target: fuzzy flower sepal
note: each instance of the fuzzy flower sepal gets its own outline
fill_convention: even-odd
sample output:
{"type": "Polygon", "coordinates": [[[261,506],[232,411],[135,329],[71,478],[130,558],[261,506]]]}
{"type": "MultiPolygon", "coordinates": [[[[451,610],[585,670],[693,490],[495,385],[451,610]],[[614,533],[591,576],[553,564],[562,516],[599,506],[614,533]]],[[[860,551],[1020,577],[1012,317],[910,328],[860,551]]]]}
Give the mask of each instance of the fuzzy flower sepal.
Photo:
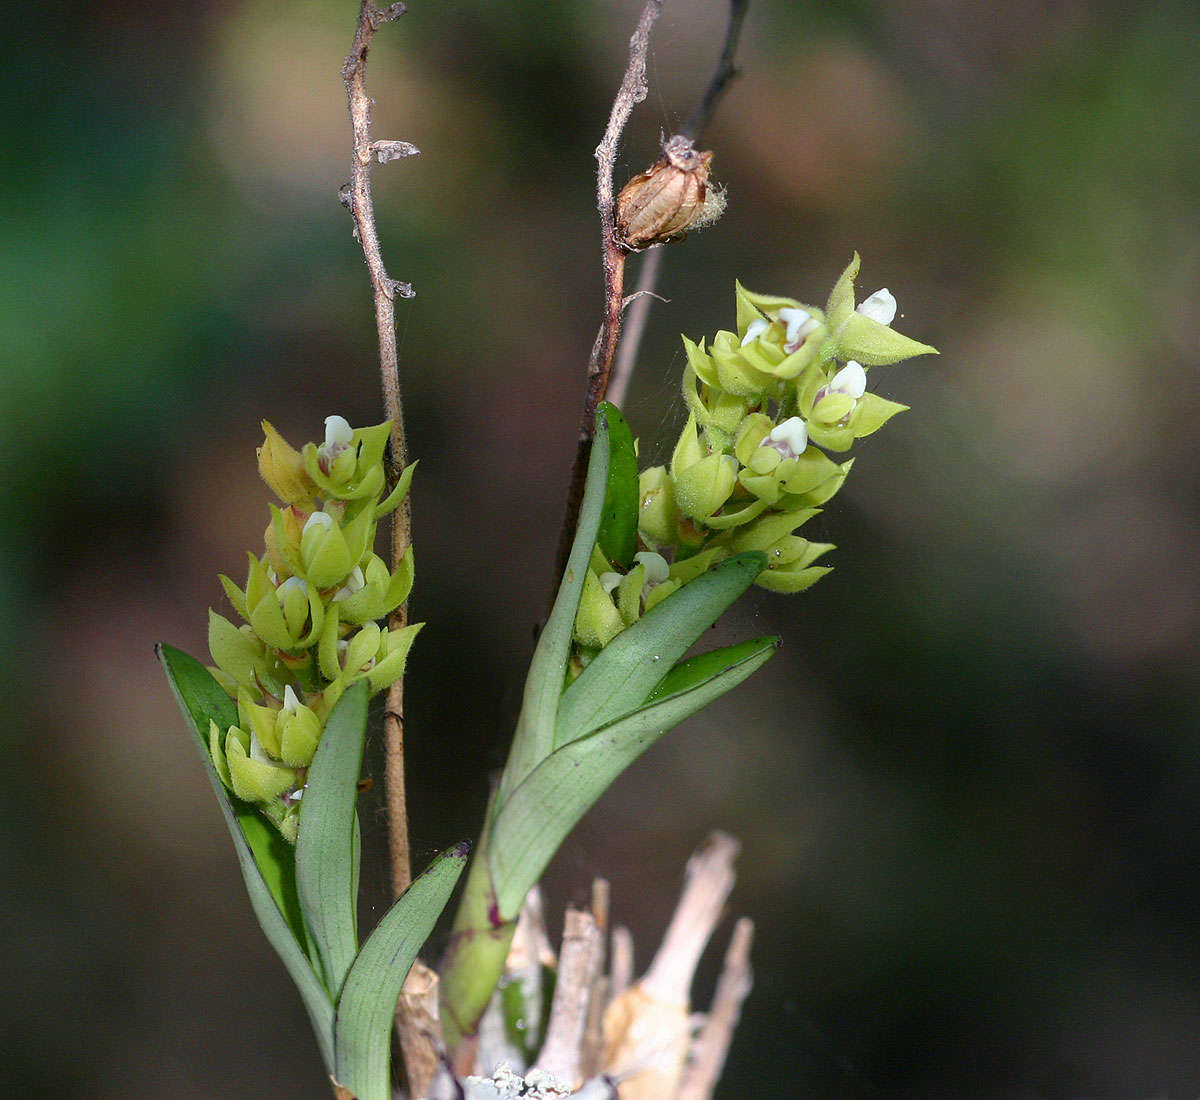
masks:
{"type": "Polygon", "coordinates": [[[814,542],[793,534],[794,530],[818,513],[819,509],[808,508],[764,517],[736,532],[728,542],[731,553],[759,550],[767,554],[768,568],[756,578],[755,584],[772,592],[795,593],[805,590],[830,571],[831,567],[813,566],[813,561],[834,548],[833,544],[814,542]]]}
{"type": "Polygon", "coordinates": [[[269,421],[263,420],[261,426],[264,433],[264,444],[256,450],[260,475],[276,495],[287,504],[308,507],[312,505],[318,494],[317,486],[307,474],[302,454],[289,445],[269,421]]]}
{"type": "Polygon", "coordinates": [[[937,349],[902,335],[890,328],[895,309],[895,299],[885,290],[877,292],[856,308],[855,301],[855,283],[860,267],[860,257],[856,251],[831,292],[826,309],[827,322],[830,334],[829,345],[822,350],[822,361],[837,359],[844,361],[855,360],[867,367],[890,364],[925,354],[938,354],[937,349]]]}
{"type": "Polygon", "coordinates": [[[733,491],[737,475],[737,461],[730,455],[710,451],[700,442],[695,416],[690,416],[680,436],[672,457],[670,471],[674,486],[675,503],[683,517],[702,520],[715,514],[723,505],[733,491]]]}

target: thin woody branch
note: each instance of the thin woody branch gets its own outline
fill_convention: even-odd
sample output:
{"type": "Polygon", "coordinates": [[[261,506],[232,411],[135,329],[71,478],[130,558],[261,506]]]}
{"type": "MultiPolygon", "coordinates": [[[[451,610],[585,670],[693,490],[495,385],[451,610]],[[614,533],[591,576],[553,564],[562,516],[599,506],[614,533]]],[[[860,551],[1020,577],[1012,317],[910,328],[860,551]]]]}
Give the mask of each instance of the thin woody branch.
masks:
{"type": "Polygon", "coordinates": [[[646,61],[651,30],[661,11],[662,0],[648,0],[630,42],[629,62],[611,110],[608,124],[595,153],[598,164],[597,181],[597,204],[601,222],[602,264],[604,276],[604,306],[603,319],[589,359],[587,387],[576,455],[559,545],[559,573],[565,564],[577,522],[593,434],[596,410],[605,395],[620,334],[623,308],[625,252],[617,237],[615,218],[613,176],[619,140],[635,105],[643,101],[647,96],[646,61]]]}
{"type": "MultiPolygon", "coordinates": [[[[373,141],[370,131],[372,102],[365,89],[366,66],[369,49],[379,27],[405,13],[403,2],[379,10],[370,0],[362,0],[353,46],[343,68],[353,135],[353,151],[350,183],[342,190],[342,200],[352,215],[373,286],[385,413],[391,421],[390,456],[392,474],[397,477],[408,462],[403,406],[399,382],[394,303],[395,297],[410,298],[415,295],[411,285],[391,278],[384,265],[376,227],[370,183],[370,170],[373,157],[383,163],[419,152],[407,142],[389,140],[373,141]]],[[[388,813],[392,895],[399,898],[411,881],[404,766],[403,678],[389,688],[385,718],[385,797],[388,813]]],[[[407,498],[392,516],[391,561],[393,571],[398,568],[411,542],[411,506],[407,498]]],[[[407,624],[407,606],[405,602],[390,616],[389,627],[398,628],[407,624]]]]}
{"type": "MultiPolygon", "coordinates": [[[[630,307],[609,383],[610,400],[621,406],[636,362],[641,340],[645,331],[663,261],[662,246],[649,249],[641,259],[637,289],[630,299],[630,307]]],[[[724,43],[717,64],[703,95],[694,112],[680,132],[683,136],[698,141],[712,117],[718,101],[737,72],[734,60],[749,0],[731,0],[724,43]]]]}
{"type": "Polygon", "coordinates": [[[711,119],[718,100],[736,73],[734,60],[743,22],[750,0],[730,0],[730,8],[724,43],[716,68],[701,100],[693,114],[680,132],[693,140],[698,140],[711,119]]]}

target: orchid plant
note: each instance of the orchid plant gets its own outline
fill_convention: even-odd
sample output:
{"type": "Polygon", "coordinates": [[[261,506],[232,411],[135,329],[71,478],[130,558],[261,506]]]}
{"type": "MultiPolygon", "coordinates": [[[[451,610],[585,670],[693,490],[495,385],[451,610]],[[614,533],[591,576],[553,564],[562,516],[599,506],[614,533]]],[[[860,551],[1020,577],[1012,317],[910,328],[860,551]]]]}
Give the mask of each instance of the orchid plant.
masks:
{"type": "MultiPolygon", "coordinates": [[[[617,408],[601,405],[578,526],[559,591],[532,659],[510,756],[489,805],[441,971],[444,1033],[451,1048],[472,1036],[498,987],[522,903],[571,829],[623,770],[674,726],[747,679],[773,655],[779,639],[763,637],[688,657],[703,632],[752,585],[787,594],[803,591],[830,570],[814,563],[833,547],[795,534],[843,486],[852,462],[832,459],[904,408],[866,390],[868,369],[935,351],[891,329],[896,302],[885,289],[854,305],[857,255],[839,277],[824,309],[736,287],[736,326],[698,344],[686,338],[683,392],[690,413],[668,465],[637,470],[637,446],[617,408]]],[[[328,417],[324,441],[295,450],[266,422],[258,460],[261,477],[275,493],[261,555],[250,554],[245,586],[220,578],[240,625],[211,610],[208,667],[165,645],[160,653],[230,829],[257,915],[305,1000],[331,1078],[362,1100],[388,1100],[391,1016],[404,978],[467,862],[466,844],[445,852],[418,878],[360,947],[356,923],[359,846],[355,807],[369,698],[399,678],[421,624],[389,630],[376,624],[406,598],[414,580],[412,549],[394,572],[373,551],[376,524],[410,492],[415,462],[389,487],[383,460],[388,423],[353,430],[341,416],[328,417]]]]}

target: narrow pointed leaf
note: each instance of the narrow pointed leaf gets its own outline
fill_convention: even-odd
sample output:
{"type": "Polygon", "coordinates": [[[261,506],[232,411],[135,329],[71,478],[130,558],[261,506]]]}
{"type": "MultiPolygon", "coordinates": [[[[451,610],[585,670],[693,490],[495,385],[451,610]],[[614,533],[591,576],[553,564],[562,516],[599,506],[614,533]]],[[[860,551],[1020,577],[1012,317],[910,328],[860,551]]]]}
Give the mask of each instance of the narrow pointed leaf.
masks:
{"type": "Polygon", "coordinates": [[[549,755],[509,797],[496,817],[489,843],[489,856],[501,918],[515,917],[522,901],[572,828],[622,771],[670,729],[746,679],[772,655],[778,644],[778,638],[763,638],[724,650],[721,659],[706,667],[688,662],[677,671],[679,678],[662,698],[600,729],[575,740],[549,755]],[[694,675],[703,677],[687,686],[694,675]]]}
{"type": "Polygon", "coordinates": [[[395,1009],[405,977],[444,908],[467,860],[470,843],[464,842],[438,856],[388,911],[367,939],[349,971],[338,1004],[335,1027],[336,1043],[336,1079],[359,1100],[390,1100],[391,1092],[389,1067],[392,1031],[395,1009]]]}
{"type": "Polygon", "coordinates": [[[368,696],[367,684],[361,682],[350,687],[331,711],[309,770],[301,810],[296,847],[296,878],[301,906],[330,989],[335,999],[357,951],[356,888],[358,878],[355,805],[364,745],[368,696]]]}
{"type": "Polygon", "coordinates": [[[681,662],[668,672],[646,699],[645,706],[665,700],[699,686],[725,670],[757,655],[765,648],[775,649],[779,643],[778,637],[768,636],[750,640],[717,650],[701,654],[681,662]]]}
{"type": "Polygon", "coordinates": [[[627,424],[619,410],[612,403],[601,403],[599,413],[608,423],[610,448],[606,490],[600,525],[596,540],[597,544],[609,560],[627,569],[632,562],[637,545],[638,499],[638,471],[633,439],[627,424]]]}
{"type": "Polygon", "coordinates": [[[501,798],[521,781],[553,748],[555,721],[569,654],[576,614],[589,562],[602,516],[609,462],[609,430],[607,418],[598,414],[576,534],[555,602],[539,638],[527,675],[521,713],[500,787],[501,798]]]}
{"type": "Polygon", "coordinates": [[[310,949],[297,890],[295,875],[294,847],[280,833],[253,805],[242,802],[227,792],[240,826],[254,856],[258,869],[297,940],[307,955],[310,949]]]}
{"type": "Polygon", "coordinates": [[[259,864],[261,859],[275,879],[275,887],[286,900],[292,874],[264,836],[269,827],[253,809],[237,802],[220,783],[204,742],[210,716],[219,723],[228,718],[227,726],[237,719],[232,703],[204,666],[191,657],[170,646],[159,645],[158,654],[184,718],[191,723],[196,736],[192,738],[227,825],[255,915],[296,986],[310,1018],[325,1065],[332,1072],[334,1065],[334,1005],[303,950],[303,939],[298,939],[284,913],[287,903],[278,899],[259,864]],[[248,834],[255,836],[260,848],[253,852],[248,834]]]}
{"type": "Polygon", "coordinates": [[[766,566],[766,558],[760,551],[733,556],[678,589],[606,646],[561,696],[556,727],[556,745],[562,746],[641,707],[651,691],[707,628],[712,626],[733,601],[747,589],[766,566]]]}
{"type": "MultiPolygon", "coordinates": [[[[306,948],[306,937],[295,882],[293,848],[252,804],[240,800],[222,785],[222,789],[234,812],[263,879],[301,946],[306,948]]],[[[206,760],[210,760],[207,743],[208,718],[214,720],[222,733],[239,721],[236,705],[205,666],[181,651],[163,644],[160,648],[160,659],[176,693],[177,701],[189,708],[187,714],[200,735],[199,741],[206,760]]]]}

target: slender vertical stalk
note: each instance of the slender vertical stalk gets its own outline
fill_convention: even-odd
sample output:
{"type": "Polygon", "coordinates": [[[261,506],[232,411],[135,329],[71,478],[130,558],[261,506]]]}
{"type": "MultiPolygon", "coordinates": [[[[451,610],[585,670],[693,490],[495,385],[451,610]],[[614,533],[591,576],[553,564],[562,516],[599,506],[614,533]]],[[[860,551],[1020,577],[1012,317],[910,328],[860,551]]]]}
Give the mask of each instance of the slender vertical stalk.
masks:
{"type": "MultiPolygon", "coordinates": [[[[628,299],[629,311],[617,352],[608,387],[609,400],[621,408],[637,359],[638,349],[648,321],[648,317],[663,263],[663,245],[648,250],[642,258],[636,290],[628,299]]],[[[731,0],[724,44],[715,69],[697,107],[680,133],[697,141],[709,123],[718,101],[737,72],[734,59],[749,0],[731,0]]]]}
{"type": "Polygon", "coordinates": [[[661,12],[662,0],[648,0],[630,42],[629,62],[620,88],[615,98],[604,135],[595,152],[597,163],[597,203],[601,226],[602,264],[604,279],[604,306],[601,325],[589,359],[585,400],[565,513],[559,539],[557,577],[561,575],[573,540],[582,498],[594,427],[596,409],[605,396],[621,330],[624,296],[625,251],[616,234],[613,175],[619,141],[635,105],[643,101],[647,96],[646,61],[651,30],[661,12]]]}
{"type": "MultiPolygon", "coordinates": [[[[353,133],[353,150],[350,185],[343,189],[342,199],[352,215],[373,285],[382,385],[386,415],[391,420],[390,461],[392,476],[398,476],[408,462],[395,330],[395,297],[410,298],[415,294],[410,284],[400,282],[388,276],[382,257],[374,215],[370,181],[371,162],[376,156],[382,162],[418,153],[417,148],[401,141],[372,141],[370,129],[371,101],[365,89],[367,55],[375,34],[383,23],[396,19],[407,10],[402,2],[381,10],[370,0],[362,0],[354,43],[343,69],[353,133]]],[[[385,717],[385,794],[388,814],[392,896],[399,897],[411,882],[404,765],[403,677],[389,688],[385,717]]],[[[411,506],[407,498],[392,516],[391,560],[393,570],[398,568],[411,542],[411,506]]],[[[403,627],[407,621],[407,602],[394,611],[388,623],[391,628],[403,627]]]]}

